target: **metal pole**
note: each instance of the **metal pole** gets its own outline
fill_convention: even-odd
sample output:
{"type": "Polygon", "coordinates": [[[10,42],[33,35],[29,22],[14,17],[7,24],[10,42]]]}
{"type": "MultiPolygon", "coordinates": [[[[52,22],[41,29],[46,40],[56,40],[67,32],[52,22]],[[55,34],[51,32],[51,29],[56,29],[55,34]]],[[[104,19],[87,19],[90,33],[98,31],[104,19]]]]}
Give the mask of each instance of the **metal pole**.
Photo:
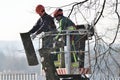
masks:
{"type": "Polygon", "coordinates": [[[90,46],[89,39],[89,35],[87,31],[88,44],[88,58],[89,68],[89,70],[90,68],[89,73],[91,73],[91,65],[90,52],[90,46]]]}
{"type": "Polygon", "coordinates": [[[67,74],[70,74],[71,72],[71,55],[70,51],[71,51],[70,41],[70,37],[69,33],[68,35],[69,31],[66,31],[66,46],[64,46],[65,54],[65,65],[67,74]]]}

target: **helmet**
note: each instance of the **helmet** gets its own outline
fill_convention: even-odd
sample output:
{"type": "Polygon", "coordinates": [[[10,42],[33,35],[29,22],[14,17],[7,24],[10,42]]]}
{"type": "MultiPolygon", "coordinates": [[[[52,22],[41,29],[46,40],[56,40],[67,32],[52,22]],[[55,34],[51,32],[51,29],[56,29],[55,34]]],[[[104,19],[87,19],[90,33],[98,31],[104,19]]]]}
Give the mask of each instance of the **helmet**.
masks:
{"type": "Polygon", "coordinates": [[[36,13],[40,14],[44,12],[45,10],[45,9],[43,5],[37,5],[36,9],[36,13]]]}
{"type": "Polygon", "coordinates": [[[63,10],[61,9],[57,9],[55,10],[53,15],[55,16],[53,17],[62,16],[63,14],[63,10]]]}

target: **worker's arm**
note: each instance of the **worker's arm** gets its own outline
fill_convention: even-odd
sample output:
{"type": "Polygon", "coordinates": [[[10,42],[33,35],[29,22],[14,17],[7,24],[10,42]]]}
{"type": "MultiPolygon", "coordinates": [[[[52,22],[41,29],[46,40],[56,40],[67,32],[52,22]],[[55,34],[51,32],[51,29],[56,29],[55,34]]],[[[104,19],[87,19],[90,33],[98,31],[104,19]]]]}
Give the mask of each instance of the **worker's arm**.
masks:
{"type": "Polygon", "coordinates": [[[43,22],[40,28],[37,30],[36,35],[40,34],[42,32],[48,32],[49,31],[48,24],[49,26],[48,21],[43,21],[43,22]]]}
{"type": "Polygon", "coordinates": [[[41,27],[42,24],[41,17],[37,22],[29,32],[30,35],[34,33],[41,27]]]}
{"type": "Polygon", "coordinates": [[[63,22],[62,18],[59,22],[59,32],[55,38],[54,40],[58,40],[60,36],[58,35],[60,35],[62,30],[63,30],[63,22]]]}
{"type": "Polygon", "coordinates": [[[52,17],[48,15],[48,16],[45,17],[43,22],[41,26],[41,29],[40,27],[36,34],[38,34],[42,32],[57,31],[56,30],[56,26],[55,25],[52,17]]]}

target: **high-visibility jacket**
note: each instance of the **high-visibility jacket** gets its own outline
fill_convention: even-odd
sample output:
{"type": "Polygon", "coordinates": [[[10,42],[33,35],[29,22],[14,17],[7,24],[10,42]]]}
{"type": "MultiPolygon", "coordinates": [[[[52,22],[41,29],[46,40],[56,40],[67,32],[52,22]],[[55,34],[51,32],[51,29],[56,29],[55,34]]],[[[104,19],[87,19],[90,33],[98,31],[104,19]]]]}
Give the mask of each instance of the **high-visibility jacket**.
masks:
{"type": "Polygon", "coordinates": [[[56,36],[56,40],[59,36],[59,34],[60,34],[62,30],[75,30],[76,28],[75,29],[75,24],[68,18],[64,16],[62,16],[62,18],[57,22],[59,22],[59,26],[58,29],[60,33],[59,32],[58,35],[56,36]]]}
{"type": "Polygon", "coordinates": [[[63,15],[59,22],[59,28],[62,30],[67,30],[69,28],[67,27],[73,26],[74,28],[75,25],[70,19],[64,16],[63,15]]]}

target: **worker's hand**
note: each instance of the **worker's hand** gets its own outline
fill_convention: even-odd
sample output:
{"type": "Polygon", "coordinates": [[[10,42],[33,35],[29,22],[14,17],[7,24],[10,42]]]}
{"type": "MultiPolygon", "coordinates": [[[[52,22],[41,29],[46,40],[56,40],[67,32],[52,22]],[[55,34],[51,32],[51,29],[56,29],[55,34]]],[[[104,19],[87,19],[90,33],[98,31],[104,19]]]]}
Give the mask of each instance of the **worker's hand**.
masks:
{"type": "Polygon", "coordinates": [[[53,48],[57,47],[56,46],[57,40],[54,36],[53,41],[53,48]]]}
{"type": "Polygon", "coordinates": [[[56,42],[53,42],[53,48],[57,47],[56,46],[56,42]]]}
{"type": "Polygon", "coordinates": [[[53,39],[53,42],[56,42],[57,40],[55,36],[53,39]]]}
{"type": "Polygon", "coordinates": [[[37,34],[31,34],[31,39],[35,39],[36,35],[37,34]]]}

